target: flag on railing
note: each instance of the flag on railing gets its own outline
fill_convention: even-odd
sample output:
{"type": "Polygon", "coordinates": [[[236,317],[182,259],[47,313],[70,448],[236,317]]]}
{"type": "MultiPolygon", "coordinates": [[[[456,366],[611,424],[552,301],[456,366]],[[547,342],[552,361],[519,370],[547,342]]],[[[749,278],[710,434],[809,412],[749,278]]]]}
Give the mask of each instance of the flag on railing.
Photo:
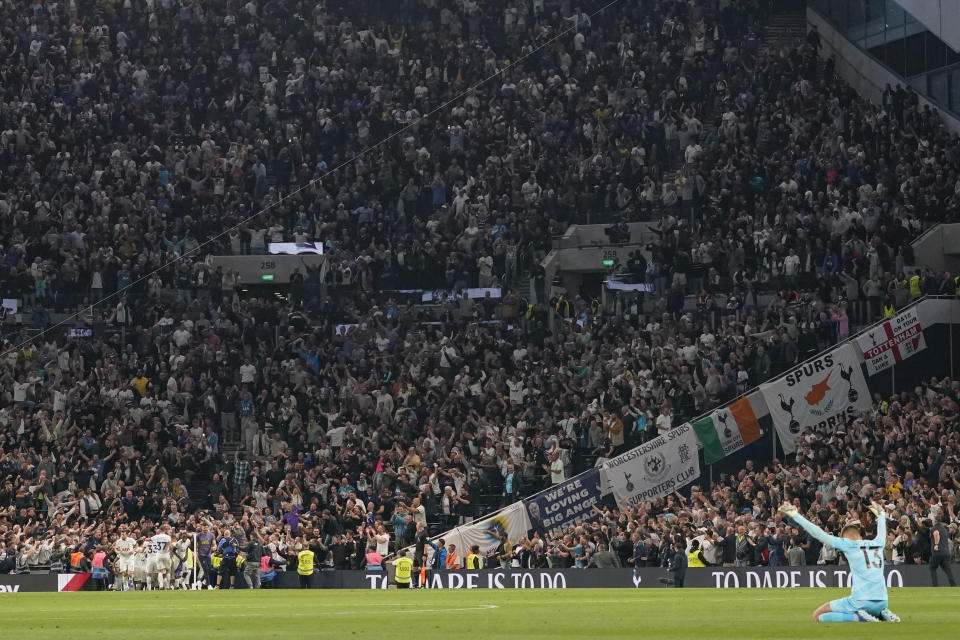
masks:
{"type": "Polygon", "coordinates": [[[703,447],[704,459],[705,464],[711,464],[761,438],[761,430],[755,413],[747,398],[743,397],[730,405],[692,423],[694,429],[703,447]]]}

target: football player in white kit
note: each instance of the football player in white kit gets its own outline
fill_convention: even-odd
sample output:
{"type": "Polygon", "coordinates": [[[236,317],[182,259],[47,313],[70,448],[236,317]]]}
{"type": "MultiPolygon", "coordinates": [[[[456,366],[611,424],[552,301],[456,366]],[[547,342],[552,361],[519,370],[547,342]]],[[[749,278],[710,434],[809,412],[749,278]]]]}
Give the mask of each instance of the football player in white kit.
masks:
{"type": "Polygon", "coordinates": [[[146,547],[147,541],[142,536],[139,540],[137,550],[134,556],[134,575],[135,589],[138,583],[141,589],[145,589],[146,583],[146,573],[148,558],[146,551],[146,547]]]}
{"type": "Polygon", "coordinates": [[[146,571],[147,587],[148,591],[152,588],[151,581],[154,580],[158,588],[162,590],[168,587],[169,582],[171,559],[171,545],[172,539],[167,525],[160,527],[160,532],[150,538],[146,545],[148,557],[146,571]]]}
{"type": "Polygon", "coordinates": [[[120,531],[120,536],[114,544],[114,550],[117,555],[116,563],[115,567],[120,589],[126,591],[135,589],[134,580],[134,562],[137,543],[135,539],[129,536],[126,526],[121,526],[120,531]]]}

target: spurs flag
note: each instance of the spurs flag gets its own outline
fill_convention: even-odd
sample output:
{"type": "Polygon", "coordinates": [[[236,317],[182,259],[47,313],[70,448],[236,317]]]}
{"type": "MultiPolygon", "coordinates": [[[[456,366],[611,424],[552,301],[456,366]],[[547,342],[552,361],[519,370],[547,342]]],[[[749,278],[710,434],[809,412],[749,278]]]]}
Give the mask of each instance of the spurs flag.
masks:
{"type": "Polygon", "coordinates": [[[863,353],[863,358],[869,375],[873,375],[889,368],[920,351],[926,348],[922,327],[915,306],[859,335],[856,340],[863,353]]]}
{"type": "Polygon", "coordinates": [[[683,424],[644,444],[604,462],[601,471],[605,493],[612,492],[617,502],[627,501],[633,505],[663,497],[689,484],[700,477],[700,469],[696,435],[690,424],[683,424]]]}
{"type": "Polygon", "coordinates": [[[848,417],[871,408],[871,398],[861,366],[861,360],[852,344],[846,343],[836,349],[798,366],[782,377],[760,386],[761,393],[769,409],[771,418],[787,454],[795,453],[797,436],[808,428],[818,432],[832,432],[837,428],[845,425],[848,417]]]}
{"type": "Polygon", "coordinates": [[[691,423],[703,447],[704,459],[705,464],[712,464],[760,438],[761,430],[755,413],[747,398],[743,397],[725,408],[715,411],[711,415],[691,423]]]}

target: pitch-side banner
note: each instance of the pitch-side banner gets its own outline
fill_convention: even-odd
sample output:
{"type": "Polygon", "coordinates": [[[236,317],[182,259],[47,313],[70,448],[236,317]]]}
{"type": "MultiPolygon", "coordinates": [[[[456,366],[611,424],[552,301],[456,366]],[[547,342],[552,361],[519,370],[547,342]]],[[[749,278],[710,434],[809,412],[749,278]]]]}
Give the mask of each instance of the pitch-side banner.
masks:
{"type": "Polygon", "coordinates": [[[90,574],[71,574],[39,573],[37,574],[0,575],[0,593],[43,592],[68,592],[91,589],[92,583],[90,574]]]}
{"type": "Polygon", "coordinates": [[[836,428],[845,424],[848,415],[871,409],[870,394],[861,368],[859,355],[849,342],[811,361],[805,362],[774,382],[760,385],[760,390],[769,409],[771,418],[787,455],[796,451],[796,437],[806,429],[831,432],[836,428]]]}
{"type": "Polygon", "coordinates": [[[606,461],[601,469],[606,494],[612,492],[618,503],[625,500],[633,504],[655,500],[689,484],[700,477],[700,469],[696,433],[690,424],[684,424],[642,445],[606,461]]]}
{"type": "MultiPolygon", "coordinates": [[[[428,576],[425,587],[435,589],[551,589],[592,588],[663,589],[667,587],[658,580],[668,575],[667,570],[658,568],[620,569],[592,569],[529,569],[469,571],[436,571],[428,576]]],[[[805,567],[695,568],[687,570],[684,587],[708,589],[743,589],[850,588],[852,577],[845,565],[826,566],[817,565],[805,567]]],[[[884,572],[887,586],[894,588],[905,587],[932,586],[927,565],[886,566],[884,572]]],[[[382,572],[370,573],[341,571],[336,573],[339,577],[337,588],[384,589],[392,585],[389,577],[382,572]]],[[[296,573],[287,572],[286,586],[297,589],[296,573]]],[[[955,573],[960,565],[954,565],[953,569],[955,573]]]]}
{"type": "Polygon", "coordinates": [[[863,354],[863,358],[868,374],[873,375],[889,368],[920,351],[926,348],[921,322],[918,316],[916,305],[857,337],[856,341],[863,354]]]}
{"type": "Polygon", "coordinates": [[[599,469],[593,468],[524,501],[532,527],[550,534],[563,530],[570,526],[596,518],[598,514],[594,507],[602,500],[602,483],[599,469]]]}

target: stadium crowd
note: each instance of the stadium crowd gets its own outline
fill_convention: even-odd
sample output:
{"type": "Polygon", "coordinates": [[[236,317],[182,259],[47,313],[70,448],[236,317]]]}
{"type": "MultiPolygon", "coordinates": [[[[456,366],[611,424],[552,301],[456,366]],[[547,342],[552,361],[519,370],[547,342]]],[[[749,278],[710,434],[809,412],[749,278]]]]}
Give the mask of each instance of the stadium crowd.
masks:
{"type": "Polygon", "coordinates": [[[886,399],[877,398],[872,411],[863,413],[832,433],[815,433],[809,429],[799,435],[795,460],[756,465],[751,459],[738,473],[723,477],[706,491],[694,486],[689,497],[677,493],[666,499],[633,507],[605,508],[598,520],[562,531],[547,539],[522,539],[513,553],[534,566],[586,567],[595,553],[606,550],[613,551],[612,566],[634,567],[667,566],[676,543],[697,558],[688,566],[796,566],[843,563],[835,550],[811,537],[777,510],[786,501],[834,536],[851,521],[859,521],[864,530],[876,529],[866,507],[873,501],[883,505],[888,523],[884,557],[889,565],[930,563],[933,528],[941,524],[948,531],[952,562],[960,561],[960,508],[956,502],[960,485],[960,454],[955,429],[960,397],[960,381],[934,380],[886,399]]]}
{"type": "MultiPolygon", "coordinates": [[[[923,292],[954,292],[950,274],[924,273],[912,291],[907,241],[955,204],[960,145],[908,91],[892,90],[882,106],[867,104],[817,62],[817,35],[782,52],[761,43],[763,0],[622,3],[592,15],[596,2],[438,2],[320,3],[152,2],[5,3],[0,8],[0,149],[1,289],[29,310],[29,326],[4,326],[0,423],[0,535],[12,570],[84,560],[72,554],[109,549],[121,525],[148,539],[163,525],[265,547],[281,568],[296,549],[313,545],[319,561],[339,568],[363,566],[370,541],[380,555],[414,540],[419,524],[452,525],[527,494],[697,415],[848,335],[851,326],[923,292]],[[608,308],[583,295],[555,298],[537,265],[569,222],[659,219],[660,240],[634,274],[657,285],[654,300],[620,295],[608,308]],[[210,268],[210,254],[265,252],[270,241],[317,241],[326,244],[327,268],[302,273],[302,285],[286,298],[243,296],[235,275],[210,268]],[[429,310],[381,292],[406,288],[457,290],[466,286],[505,287],[503,300],[452,300],[429,310]],[[94,328],[89,338],[51,329],[51,312],[77,312],[69,326],[94,328]],[[533,295],[508,286],[530,275],[533,295]],[[683,310],[684,294],[699,294],[696,309],[683,310]]],[[[751,470],[750,483],[776,484],[751,470]]]]}

